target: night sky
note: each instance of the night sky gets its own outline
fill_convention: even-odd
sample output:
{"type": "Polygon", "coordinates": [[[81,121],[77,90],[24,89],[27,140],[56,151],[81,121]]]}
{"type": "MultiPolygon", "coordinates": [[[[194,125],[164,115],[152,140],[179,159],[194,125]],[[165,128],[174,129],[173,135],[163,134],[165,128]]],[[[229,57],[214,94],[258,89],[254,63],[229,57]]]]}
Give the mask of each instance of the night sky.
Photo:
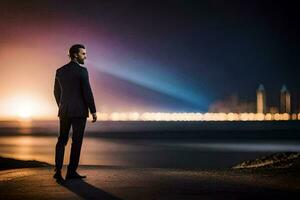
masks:
{"type": "Polygon", "coordinates": [[[47,113],[56,113],[56,107],[53,95],[54,74],[56,69],[68,62],[67,51],[73,43],[82,43],[86,46],[88,54],[86,65],[89,71],[98,111],[173,111],[177,112],[206,111],[216,101],[223,101],[236,94],[242,101],[255,102],[256,89],[261,82],[267,90],[269,104],[278,104],[279,92],[284,83],[296,100],[299,95],[299,22],[296,5],[291,1],[235,1],[229,0],[181,1],[150,1],[146,3],[142,1],[15,1],[0,2],[0,13],[1,20],[0,55],[1,62],[0,85],[1,94],[0,107],[9,106],[10,97],[19,95],[35,97],[41,102],[40,107],[48,107],[47,113]]]}

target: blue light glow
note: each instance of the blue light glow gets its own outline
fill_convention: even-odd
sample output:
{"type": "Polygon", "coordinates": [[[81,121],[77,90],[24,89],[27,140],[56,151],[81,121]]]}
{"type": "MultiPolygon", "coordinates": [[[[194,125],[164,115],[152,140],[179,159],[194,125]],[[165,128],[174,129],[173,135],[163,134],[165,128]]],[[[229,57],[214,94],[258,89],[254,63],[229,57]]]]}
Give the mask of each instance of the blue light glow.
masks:
{"type": "Polygon", "coordinates": [[[203,110],[207,107],[208,103],[208,99],[203,95],[199,92],[195,90],[193,86],[188,85],[188,83],[178,79],[179,74],[172,73],[171,69],[166,70],[162,67],[156,64],[149,63],[144,61],[132,60],[134,59],[128,61],[120,63],[119,61],[114,61],[106,62],[93,60],[89,60],[89,64],[95,67],[99,70],[117,77],[134,83],[144,87],[148,88],[184,101],[203,110]]]}

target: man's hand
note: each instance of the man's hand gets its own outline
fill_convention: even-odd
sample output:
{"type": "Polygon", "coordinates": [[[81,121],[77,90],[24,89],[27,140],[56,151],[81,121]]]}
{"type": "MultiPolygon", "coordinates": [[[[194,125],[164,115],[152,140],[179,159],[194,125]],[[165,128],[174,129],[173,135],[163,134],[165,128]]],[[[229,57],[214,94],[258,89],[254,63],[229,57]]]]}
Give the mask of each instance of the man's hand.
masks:
{"type": "Polygon", "coordinates": [[[97,121],[97,114],[96,113],[92,113],[93,120],[92,121],[93,123],[97,121]]]}

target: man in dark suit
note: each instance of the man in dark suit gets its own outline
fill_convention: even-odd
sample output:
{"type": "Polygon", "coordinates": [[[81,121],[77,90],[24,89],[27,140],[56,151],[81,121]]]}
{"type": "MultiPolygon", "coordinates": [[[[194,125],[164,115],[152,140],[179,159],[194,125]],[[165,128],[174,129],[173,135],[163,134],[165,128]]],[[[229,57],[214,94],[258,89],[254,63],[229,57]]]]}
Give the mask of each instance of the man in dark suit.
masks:
{"type": "Polygon", "coordinates": [[[70,128],[72,127],[73,132],[72,137],[72,141],[69,166],[67,170],[66,179],[79,178],[85,178],[86,176],[79,175],[76,171],[78,166],[83,137],[87,118],[91,112],[93,118],[92,122],[97,121],[96,109],[93,94],[90,86],[88,72],[86,68],[81,66],[84,62],[87,56],[85,47],[79,44],[75,44],[69,50],[69,54],[71,61],[67,64],[56,70],[54,89],[54,95],[59,108],[58,115],[60,123],[59,137],[56,145],[55,158],[55,173],[53,177],[58,181],[63,181],[61,171],[63,163],[65,147],[68,141],[70,128]]]}

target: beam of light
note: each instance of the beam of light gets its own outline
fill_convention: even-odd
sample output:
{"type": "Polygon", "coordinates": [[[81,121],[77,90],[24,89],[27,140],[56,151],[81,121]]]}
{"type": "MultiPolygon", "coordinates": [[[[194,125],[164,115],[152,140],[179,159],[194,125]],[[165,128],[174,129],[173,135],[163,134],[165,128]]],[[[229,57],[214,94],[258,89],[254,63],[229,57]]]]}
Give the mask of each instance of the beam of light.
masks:
{"type": "Polygon", "coordinates": [[[167,71],[163,68],[161,66],[145,62],[142,62],[134,60],[130,60],[126,63],[111,62],[107,62],[92,60],[90,60],[87,62],[98,70],[109,74],[115,76],[119,78],[142,86],[148,88],[184,101],[197,107],[201,110],[205,110],[208,106],[209,102],[208,98],[199,92],[195,90],[194,86],[190,85],[186,82],[180,81],[178,78],[180,75],[173,73],[171,69],[167,71]]]}

